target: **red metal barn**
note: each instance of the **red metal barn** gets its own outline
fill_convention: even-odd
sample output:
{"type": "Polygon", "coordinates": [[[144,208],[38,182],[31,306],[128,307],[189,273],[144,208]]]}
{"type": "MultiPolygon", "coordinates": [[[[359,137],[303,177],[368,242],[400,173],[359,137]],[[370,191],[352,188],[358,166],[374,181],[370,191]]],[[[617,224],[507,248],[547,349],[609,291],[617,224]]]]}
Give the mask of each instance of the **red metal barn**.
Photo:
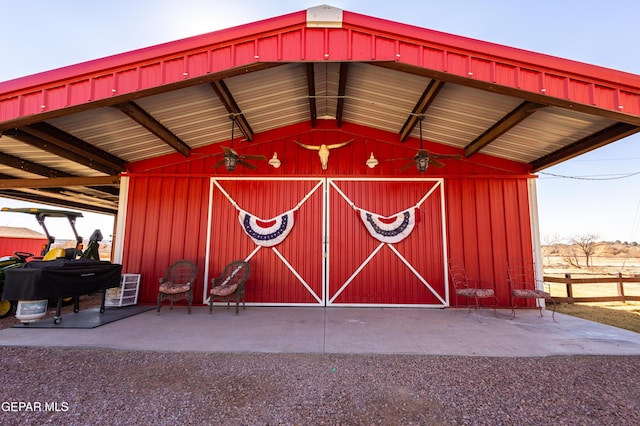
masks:
{"type": "Polygon", "coordinates": [[[43,247],[48,242],[46,236],[35,231],[25,228],[21,228],[0,226],[0,257],[5,256],[13,255],[14,252],[19,251],[35,254],[36,256],[40,255],[43,247]]]}
{"type": "Polygon", "coordinates": [[[183,258],[196,260],[199,270],[195,291],[198,304],[206,300],[208,284],[231,260],[247,259],[252,267],[246,302],[263,305],[447,307],[453,303],[445,265],[451,257],[463,260],[470,275],[495,284],[500,305],[510,305],[505,262],[516,258],[534,259],[540,265],[535,187],[535,172],[640,131],[640,76],[374,18],[326,6],[318,7],[238,27],[122,54],[0,84],[1,161],[14,168],[12,179],[3,179],[4,195],[118,215],[114,258],[123,264],[125,272],[142,274],[140,302],[154,303],[159,279],[171,262],[183,258]],[[52,160],[41,161],[43,149],[52,160]]]}

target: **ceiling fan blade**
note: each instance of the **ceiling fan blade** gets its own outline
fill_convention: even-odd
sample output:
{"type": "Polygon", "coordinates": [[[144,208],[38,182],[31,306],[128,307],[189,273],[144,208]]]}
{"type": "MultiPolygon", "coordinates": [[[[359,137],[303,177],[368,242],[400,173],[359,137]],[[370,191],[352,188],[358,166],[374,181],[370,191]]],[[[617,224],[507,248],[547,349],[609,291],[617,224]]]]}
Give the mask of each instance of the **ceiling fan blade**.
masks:
{"type": "Polygon", "coordinates": [[[217,163],[214,164],[213,168],[217,168],[224,164],[224,159],[219,160],[217,163]]]}
{"type": "Polygon", "coordinates": [[[400,169],[400,171],[404,171],[411,167],[415,165],[415,162],[412,162],[408,163],[400,169]]]}
{"type": "Polygon", "coordinates": [[[435,154],[431,154],[431,157],[434,158],[445,158],[456,159],[460,159],[462,158],[461,155],[451,155],[435,154]]]}
{"type": "Polygon", "coordinates": [[[231,154],[237,156],[238,154],[234,149],[229,147],[223,146],[221,146],[221,147],[225,154],[231,154]]]}
{"type": "Polygon", "coordinates": [[[261,160],[266,161],[267,159],[267,157],[263,155],[240,155],[241,160],[242,159],[253,160],[261,160]]]}
{"type": "Polygon", "coordinates": [[[386,159],[383,161],[409,161],[415,159],[412,157],[408,157],[410,158],[398,158],[386,159]]]}
{"type": "Polygon", "coordinates": [[[434,165],[436,167],[444,167],[445,165],[445,164],[439,161],[432,158],[429,160],[429,164],[432,165],[434,165]]]}
{"type": "Polygon", "coordinates": [[[250,163],[243,160],[238,160],[238,163],[243,166],[253,170],[257,169],[257,166],[254,165],[250,163]]]}

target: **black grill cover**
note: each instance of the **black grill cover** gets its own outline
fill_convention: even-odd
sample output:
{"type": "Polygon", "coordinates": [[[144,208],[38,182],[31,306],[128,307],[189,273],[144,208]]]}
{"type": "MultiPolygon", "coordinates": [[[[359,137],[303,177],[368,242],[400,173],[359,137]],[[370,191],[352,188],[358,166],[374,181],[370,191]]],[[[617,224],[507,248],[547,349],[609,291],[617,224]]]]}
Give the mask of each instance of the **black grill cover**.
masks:
{"type": "Polygon", "coordinates": [[[52,299],[62,297],[78,296],[119,286],[122,269],[122,265],[101,261],[86,259],[70,260],[58,259],[51,261],[33,261],[26,263],[24,267],[12,269],[5,271],[5,283],[2,298],[6,300],[29,300],[52,299]]]}

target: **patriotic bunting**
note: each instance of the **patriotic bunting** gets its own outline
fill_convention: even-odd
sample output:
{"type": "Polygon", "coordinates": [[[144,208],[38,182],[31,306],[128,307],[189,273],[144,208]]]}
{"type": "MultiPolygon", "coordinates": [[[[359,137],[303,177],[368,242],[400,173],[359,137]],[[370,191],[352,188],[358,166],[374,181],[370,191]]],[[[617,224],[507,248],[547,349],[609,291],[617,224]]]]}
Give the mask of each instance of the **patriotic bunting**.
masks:
{"type": "Polygon", "coordinates": [[[294,211],[292,210],[274,218],[264,220],[252,215],[245,211],[239,209],[239,221],[243,229],[246,233],[254,242],[257,246],[270,247],[277,245],[285,239],[293,227],[294,223],[294,211]]]}
{"type": "Polygon", "coordinates": [[[419,209],[414,207],[388,217],[380,216],[370,212],[360,209],[359,214],[362,221],[368,231],[373,237],[382,242],[391,244],[399,242],[406,238],[410,234],[414,228],[416,223],[419,219],[419,209]]]}

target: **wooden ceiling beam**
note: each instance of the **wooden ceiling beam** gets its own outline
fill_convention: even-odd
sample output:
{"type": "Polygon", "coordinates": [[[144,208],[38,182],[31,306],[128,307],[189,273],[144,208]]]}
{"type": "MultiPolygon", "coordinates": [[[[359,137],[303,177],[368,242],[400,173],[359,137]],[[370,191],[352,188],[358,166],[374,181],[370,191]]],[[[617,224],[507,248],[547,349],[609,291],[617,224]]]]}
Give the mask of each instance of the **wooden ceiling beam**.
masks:
{"type": "Polygon", "coordinates": [[[143,109],[134,102],[127,102],[119,104],[113,105],[114,108],[119,110],[153,134],[184,156],[188,157],[190,156],[191,148],[184,142],[163,125],[159,122],[143,109]]]}
{"type": "Polygon", "coordinates": [[[313,129],[316,125],[317,113],[317,106],[315,86],[315,67],[314,63],[306,63],[306,70],[307,84],[309,100],[309,110],[311,126],[313,129]]]}
{"type": "Polygon", "coordinates": [[[418,122],[419,118],[423,117],[431,104],[436,98],[439,92],[445,84],[443,81],[433,79],[422,94],[412,111],[412,112],[405,122],[399,133],[401,142],[404,142],[413,130],[418,122]]]}
{"type": "Polygon", "coordinates": [[[29,188],[31,189],[48,188],[78,186],[89,186],[94,187],[119,185],[120,181],[120,176],[90,177],[71,177],[49,178],[35,178],[31,179],[11,178],[4,175],[0,177],[0,188],[5,189],[29,188]]]}
{"type": "Polygon", "coordinates": [[[104,164],[94,158],[90,158],[68,150],[32,134],[24,130],[23,129],[17,129],[4,133],[20,141],[52,154],[104,173],[109,174],[116,174],[125,170],[124,169],[116,170],[110,165],[104,164]]]}
{"type": "Polygon", "coordinates": [[[619,122],[602,130],[584,138],[574,143],[542,157],[539,159],[530,163],[532,167],[532,172],[536,172],[560,163],[600,147],[634,134],[640,132],[640,126],[619,122]]]}
{"type": "Polygon", "coordinates": [[[465,159],[476,153],[520,123],[532,114],[541,109],[547,105],[528,101],[524,101],[517,107],[497,122],[483,133],[477,138],[465,147],[465,159]]]}
{"type": "MultiPolygon", "coordinates": [[[[48,178],[80,178],[71,174],[29,161],[0,152],[0,163],[13,168],[38,175],[48,178]]],[[[89,188],[111,195],[119,195],[119,188],[111,188],[107,186],[103,187],[97,185],[89,188]]],[[[75,185],[78,186],[88,186],[88,184],[80,184],[75,185]]],[[[109,176],[106,178],[117,178],[117,176],[109,176]]],[[[15,180],[18,181],[17,177],[15,180]]]]}
{"type": "Polygon", "coordinates": [[[236,102],[231,92],[222,80],[218,80],[211,83],[211,86],[227,110],[230,115],[242,133],[248,142],[253,140],[254,133],[246,118],[236,102]]]}
{"type": "Polygon", "coordinates": [[[339,75],[338,94],[336,111],[336,115],[337,127],[340,128],[342,124],[344,109],[347,82],[348,78],[349,64],[346,62],[342,62],[340,65],[339,75]]]}
{"type": "Polygon", "coordinates": [[[38,175],[48,177],[73,177],[71,174],[42,165],[7,154],[0,152],[0,163],[13,168],[38,175]]]}
{"type": "MultiPolygon", "coordinates": [[[[41,122],[23,127],[19,129],[60,148],[88,159],[92,163],[101,167],[103,172],[109,174],[117,174],[125,171],[126,161],[112,154],[94,146],[77,137],[72,135],[45,122],[41,122]],[[108,169],[112,170],[110,173],[108,169]]],[[[89,166],[97,170],[99,168],[89,166]]]]}

